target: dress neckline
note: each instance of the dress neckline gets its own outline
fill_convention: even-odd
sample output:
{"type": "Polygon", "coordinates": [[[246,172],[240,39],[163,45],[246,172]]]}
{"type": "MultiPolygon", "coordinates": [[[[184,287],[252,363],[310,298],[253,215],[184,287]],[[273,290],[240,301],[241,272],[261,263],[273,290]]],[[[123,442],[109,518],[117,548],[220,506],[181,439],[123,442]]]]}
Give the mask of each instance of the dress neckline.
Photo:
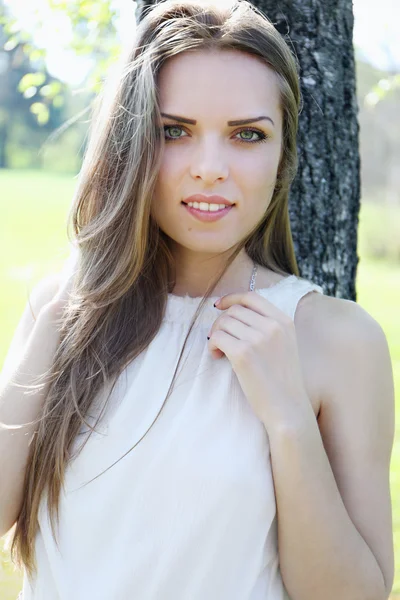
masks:
{"type": "MultiPolygon", "coordinates": [[[[192,303],[199,303],[204,296],[197,296],[193,297],[186,294],[184,296],[168,293],[168,299],[170,299],[177,302],[182,301],[192,303]]],[[[253,291],[264,292],[268,292],[274,290],[287,282],[296,278],[296,275],[290,275],[285,277],[284,277],[276,283],[264,288],[259,288],[255,287],[253,291]]],[[[222,296],[210,296],[207,301],[208,303],[212,300],[213,302],[222,296]]]]}
{"type": "MultiPolygon", "coordinates": [[[[179,323],[186,326],[192,319],[203,297],[192,297],[187,294],[184,296],[177,296],[169,292],[163,322],[179,323]]],[[[213,306],[214,302],[221,296],[211,296],[206,301],[194,326],[196,328],[200,326],[208,326],[222,313],[219,309],[213,306]]],[[[259,288],[255,287],[253,291],[260,294],[261,296],[274,298],[276,294],[297,280],[296,275],[291,275],[281,279],[280,281],[266,288],[259,288]]]]}

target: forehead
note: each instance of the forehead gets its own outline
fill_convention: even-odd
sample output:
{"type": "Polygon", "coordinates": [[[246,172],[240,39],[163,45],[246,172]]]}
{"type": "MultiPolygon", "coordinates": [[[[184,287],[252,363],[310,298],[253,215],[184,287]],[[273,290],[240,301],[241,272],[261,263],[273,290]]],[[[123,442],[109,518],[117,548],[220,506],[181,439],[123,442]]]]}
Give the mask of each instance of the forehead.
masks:
{"type": "Polygon", "coordinates": [[[278,120],[280,109],[280,101],[278,80],[274,71],[258,57],[236,50],[195,50],[182,53],[167,60],[160,70],[158,82],[161,110],[165,112],[172,111],[176,114],[195,118],[205,114],[210,115],[237,118],[263,114],[263,110],[269,109],[271,118],[278,120]]]}

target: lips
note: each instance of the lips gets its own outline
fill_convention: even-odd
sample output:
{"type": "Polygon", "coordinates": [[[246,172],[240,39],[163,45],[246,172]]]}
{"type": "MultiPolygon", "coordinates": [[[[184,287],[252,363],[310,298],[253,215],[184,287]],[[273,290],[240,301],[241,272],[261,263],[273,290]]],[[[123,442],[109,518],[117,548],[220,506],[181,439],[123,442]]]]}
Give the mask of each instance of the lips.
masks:
{"type": "Polygon", "coordinates": [[[186,211],[191,215],[191,217],[204,223],[211,223],[217,221],[224,218],[234,207],[234,205],[228,205],[221,209],[219,207],[217,211],[202,210],[187,205],[182,202],[184,206],[186,211]]]}

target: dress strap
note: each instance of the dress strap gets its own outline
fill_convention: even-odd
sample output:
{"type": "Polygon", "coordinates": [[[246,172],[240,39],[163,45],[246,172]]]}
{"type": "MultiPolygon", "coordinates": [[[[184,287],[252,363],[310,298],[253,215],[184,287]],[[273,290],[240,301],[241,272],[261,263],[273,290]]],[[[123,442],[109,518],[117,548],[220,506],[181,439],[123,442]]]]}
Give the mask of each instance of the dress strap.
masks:
{"type": "Polygon", "coordinates": [[[258,290],[262,295],[264,295],[279,308],[294,320],[294,318],[298,304],[302,297],[309,293],[314,291],[323,294],[323,288],[320,286],[306,279],[295,276],[290,276],[280,282],[276,285],[269,288],[258,290]]]}

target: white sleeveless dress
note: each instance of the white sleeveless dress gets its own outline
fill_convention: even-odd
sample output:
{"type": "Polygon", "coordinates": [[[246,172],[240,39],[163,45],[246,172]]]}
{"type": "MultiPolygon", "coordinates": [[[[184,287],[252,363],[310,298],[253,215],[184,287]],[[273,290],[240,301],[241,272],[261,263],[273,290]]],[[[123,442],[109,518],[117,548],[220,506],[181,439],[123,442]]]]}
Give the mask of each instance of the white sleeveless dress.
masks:
{"type": "MultiPolygon", "coordinates": [[[[282,580],[279,565],[275,495],[271,467],[268,435],[264,426],[251,409],[227,357],[212,360],[208,348],[207,335],[213,322],[221,312],[212,305],[216,298],[209,299],[190,335],[173,391],[152,428],[133,450],[127,453],[146,432],[158,413],[168,390],[189,324],[200,299],[170,295],[162,326],[149,347],[124,370],[110,398],[110,406],[79,456],[69,463],[66,474],[65,490],[60,499],[59,550],[54,542],[43,498],[39,513],[39,529],[35,542],[38,572],[32,588],[24,573],[22,600],[285,600],[289,598],[282,580]]],[[[320,286],[292,275],[272,287],[255,290],[293,319],[299,299],[311,291],[324,292],[320,286]]],[[[74,448],[86,437],[87,428],[82,428],[74,448]]],[[[94,425],[94,409],[87,420],[94,425]]]]}

